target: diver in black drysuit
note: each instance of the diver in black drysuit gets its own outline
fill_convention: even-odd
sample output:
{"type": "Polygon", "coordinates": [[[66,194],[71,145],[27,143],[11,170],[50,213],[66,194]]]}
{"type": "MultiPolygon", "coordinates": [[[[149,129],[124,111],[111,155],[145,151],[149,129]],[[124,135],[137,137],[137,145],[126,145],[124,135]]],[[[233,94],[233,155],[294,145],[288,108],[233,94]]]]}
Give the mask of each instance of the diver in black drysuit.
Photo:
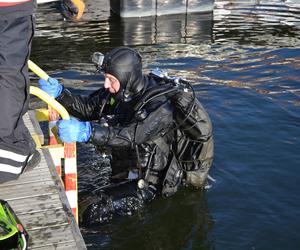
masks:
{"type": "Polygon", "coordinates": [[[207,113],[195,97],[193,91],[185,86],[184,91],[171,91],[176,88],[174,82],[171,78],[162,77],[158,74],[143,75],[141,57],[135,50],[125,47],[118,47],[107,53],[101,66],[103,72],[114,76],[120,81],[120,90],[115,94],[110,94],[104,87],[87,97],[75,95],[63,87],[56,98],[67,110],[70,114],[89,125],[91,132],[83,141],[87,141],[95,145],[99,151],[105,152],[110,149],[112,172],[112,185],[97,196],[97,200],[83,205],[81,220],[84,225],[102,222],[111,218],[113,214],[127,214],[149,202],[159,195],[168,196],[174,194],[182,183],[203,187],[213,158],[213,142],[211,122],[207,113]]]}

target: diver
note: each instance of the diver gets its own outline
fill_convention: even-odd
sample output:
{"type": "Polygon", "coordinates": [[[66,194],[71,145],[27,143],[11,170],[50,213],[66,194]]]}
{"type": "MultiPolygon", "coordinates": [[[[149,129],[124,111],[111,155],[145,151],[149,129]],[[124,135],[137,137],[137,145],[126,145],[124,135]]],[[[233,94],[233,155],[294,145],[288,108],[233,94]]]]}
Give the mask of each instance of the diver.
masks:
{"type": "Polygon", "coordinates": [[[169,77],[166,72],[155,70],[144,76],[142,70],[142,58],[136,50],[126,47],[117,47],[104,55],[98,52],[94,53],[94,61],[99,69],[104,73],[105,81],[103,87],[88,96],[81,96],[73,94],[55,79],[50,77],[48,81],[40,79],[39,84],[41,88],[61,103],[74,118],[58,121],[58,133],[63,142],[84,142],[91,143],[96,146],[100,153],[110,154],[112,170],[111,180],[112,184],[107,188],[97,195],[97,201],[85,204],[84,209],[80,212],[82,225],[88,225],[109,220],[115,214],[122,215],[129,214],[148,203],[158,196],[168,197],[176,193],[180,185],[192,185],[200,188],[204,188],[213,159],[213,143],[212,126],[209,116],[195,96],[193,89],[189,82],[180,78],[169,77]]]}

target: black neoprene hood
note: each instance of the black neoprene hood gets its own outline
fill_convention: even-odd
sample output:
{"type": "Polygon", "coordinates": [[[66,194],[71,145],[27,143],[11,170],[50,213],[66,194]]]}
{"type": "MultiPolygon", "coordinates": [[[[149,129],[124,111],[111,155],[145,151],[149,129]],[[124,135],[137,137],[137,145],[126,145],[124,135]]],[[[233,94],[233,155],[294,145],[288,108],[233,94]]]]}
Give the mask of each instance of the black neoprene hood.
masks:
{"type": "Polygon", "coordinates": [[[118,79],[120,83],[120,89],[117,95],[124,101],[128,101],[137,94],[144,88],[144,84],[142,70],[142,59],[139,53],[133,49],[128,47],[117,47],[106,54],[103,61],[102,68],[104,72],[112,75],[118,79]]]}

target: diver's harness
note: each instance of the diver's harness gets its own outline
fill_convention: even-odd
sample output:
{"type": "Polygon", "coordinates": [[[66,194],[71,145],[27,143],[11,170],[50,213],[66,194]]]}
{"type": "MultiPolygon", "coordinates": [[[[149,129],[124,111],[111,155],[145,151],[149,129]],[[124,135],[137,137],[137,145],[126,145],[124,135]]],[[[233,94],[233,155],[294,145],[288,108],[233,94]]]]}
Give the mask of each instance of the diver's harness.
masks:
{"type": "Polygon", "coordinates": [[[28,248],[28,244],[29,238],[28,234],[12,209],[6,201],[0,199],[0,249],[16,249],[25,250],[28,248]]]}
{"type": "MultiPolygon", "coordinates": [[[[195,106],[195,101],[196,99],[194,91],[190,83],[184,79],[169,77],[167,72],[158,69],[150,71],[149,77],[154,79],[157,83],[159,85],[149,89],[143,96],[139,102],[134,107],[137,120],[142,120],[146,118],[147,114],[143,107],[152,100],[161,96],[166,96],[175,107],[175,112],[184,119],[175,119],[175,126],[167,133],[177,133],[177,129],[182,127],[190,116],[195,106]],[[183,106],[178,100],[178,97],[184,93],[191,95],[191,100],[187,106],[183,106]]],[[[151,153],[151,157],[152,157],[157,147],[167,155],[172,151],[172,156],[168,164],[168,168],[163,181],[163,185],[162,194],[165,196],[170,196],[176,192],[182,180],[184,170],[175,152],[175,148],[171,149],[162,137],[160,137],[153,140],[155,146],[151,153]]],[[[141,175],[137,186],[141,189],[145,188],[149,182],[156,183],[157,178],[151,170],[149,164],[151,161],[149,159],[146,173],[144,179],[141,179],[141,175]]],[[[180,140],[185,140],[187,145],[191,140],[188,138],[182,132],[180,140]]],[[[183,129],[181,130],[188,130],[196,124],[192,124],[191,127],[183,129]]],[[[200,148],[200,141],[195,140],[199,145],[200,148]]],[[[183,150],[188,146],[184,145],[183,150]]],[[[140,168],[138,172],[142,172],[140,168]]],[[[183,152],[178,155],[180,156],[183,152]]]]}
{"type": "MultiPolygon", "coordinates": [[[[185,115],[186,116],[184,120],[174,128],[174,130],[178,129],[182,125],[184,124],[185,120],[189,117],[192,110],[195,104],[195,99],[196,99],[194,91],[190,83],[186,80],[181,78],[175,77],[169,77],[167,72],[159,69],[155,69],[150,72],[149,75],[151,77],[157,82],[159,86],[155,86],[147,91],[139,102],[133,108],[135,112],[137,120],[143,120],[146,116],[145,112],[142,108],[149,102],[154,99],[163,95],[169,98],[173,102],[171,103],[176,103],[176,97],[174,98],[175,94],[182,92],[191,92],[193,96],[192,104],[188,108],[188,110],[179,110],[179,112],[186,112],[185,115]]],[[[181,107],[183,109],[187,107],[181,107]]]]}

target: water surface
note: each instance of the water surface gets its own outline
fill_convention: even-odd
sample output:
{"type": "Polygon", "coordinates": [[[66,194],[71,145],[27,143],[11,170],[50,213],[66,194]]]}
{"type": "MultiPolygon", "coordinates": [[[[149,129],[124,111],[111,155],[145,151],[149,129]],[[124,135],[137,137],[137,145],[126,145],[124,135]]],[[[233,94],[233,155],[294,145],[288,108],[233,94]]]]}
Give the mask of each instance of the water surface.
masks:
{"type": "MultiPolygon", "coordinates": [[[[213,122],[215,141],[215,158],[210,174],[216,181],[209,190],[204,192],[185,188],[169,199],[158,199],[146,208],[128,217],[116,218],[108,224],[93,228],[81,228],[85,241],[90,249],[235,249],[300,249],[300,201],[299,194],[300,172],[299,168],[300,150],[300,4],[295,1],[249,1],[216,1],[214,13],[162,16],[156,17],[120,19],[110,14],[108,1],[100,0],[95,1],[87,0],[88,12],[79,23],[64,22],[51,3],[41,6],[37,18],[37,31],[33,46],[32,59],[53,76],[62,79],[66,86],[78,93],[86,94],[98,88],[104,78],[95,74],[89,56],[95,51],[105,52],[116,46],[124,45],[133,47],[140,51],[144,60],[145,71],[155,67],[167,69],[171,74],[184,76],[193,83],[197,96],[207,110],[213,122]]],[[[93,190],[107,184],[110,171],[91,146],[79,144],[79,185],[80,193],[93,190]]]]}

